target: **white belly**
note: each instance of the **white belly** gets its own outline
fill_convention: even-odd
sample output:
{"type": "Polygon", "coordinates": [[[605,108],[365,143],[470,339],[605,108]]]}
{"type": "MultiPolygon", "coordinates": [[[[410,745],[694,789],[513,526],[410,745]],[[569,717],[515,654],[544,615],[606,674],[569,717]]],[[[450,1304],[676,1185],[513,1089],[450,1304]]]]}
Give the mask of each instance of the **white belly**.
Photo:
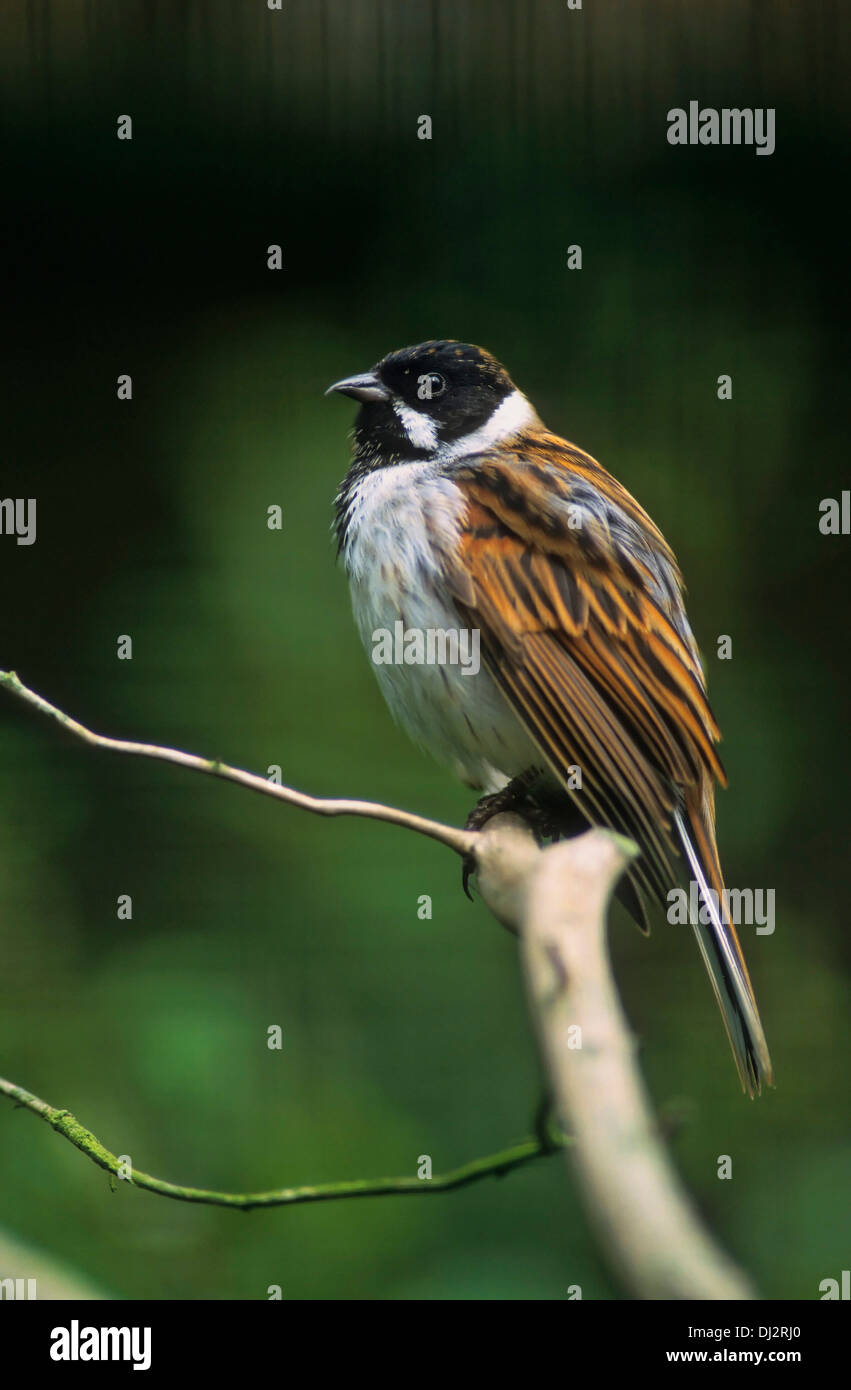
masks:
{"type": "MultiPolygon", "coordinates": [[[[491,790],[542,759],[483,665],[475,669],[476,637],[468,630],[453,660],[424,660],[411,663],[381,660],[389,651],[382,632],[397,638],[399,622],[408,633],[422,633],[423,655],[440,656],[440,641],[429,644],[428,632],[460,632],[463,622],[440,575],[440,547],[454,545],[464,505],[461,492],[427,462],[385,468],[367,475],[358,486],[343,554],[350,580],[354,616],[380,686],[395,719],[414,740],[455,771],[468,785],[491,790]]],[[[392,641],[395,655],[403,656],[399,641],[392,641]]]]}

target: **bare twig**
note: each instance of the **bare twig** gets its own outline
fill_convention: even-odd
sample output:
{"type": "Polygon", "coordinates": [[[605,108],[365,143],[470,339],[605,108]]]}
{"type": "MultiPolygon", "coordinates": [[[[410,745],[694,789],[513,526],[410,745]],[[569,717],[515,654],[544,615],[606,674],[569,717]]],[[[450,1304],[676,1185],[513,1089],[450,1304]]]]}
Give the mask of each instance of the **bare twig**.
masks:
{"type": "Polygon", "coordinates": [[[330,817],[350,815],[392,823],[439,841],[463,856],[469,855],[475,844],[476,832],[469,832],[399,809],[368,801],[317,798],[270,781],[263,777],[221,762],[162,746],[115,739],[97,734],[50,703],[20,681],[15,672],[0,671],[0,686],[43,714],[56,721],[65,729],[92,746],[105,750],[163,761],[229,781],[312,813],[330,817]]]}
{"type": "MultiPolygon", "coordinates": [[[[605,912],[613,886],[637,849],[610,831],[595,830],[542,851],[525,822],[512,815],[496,815],[481,832],[464,831],[377,803],[317,799],[224,764],[160,746],[115,740],[95,734],[26,687],[14,673],[0,672],[0,685],[92,746],[165,761],[228,780],[317,814],[361,816],[392,823],[435,839],[474,862],[483,899],[498,920],[521,936],[521,955],[530,1006],[562,1132],[570,1132],[581,1190],[615,1268],[632,1292],[642,1298],[744,1299],[755,1296],[747,1280],[705,1233],[667,1158],[634,1061],[632,1042],[613,986],[605,939],[605,912]]],[[[538,1137],[423,1183],[419,1178],[391,1178],[251,1194],[228,1194],[178,1187],[133,1171],[133,1184],[173,1198],[245,1208],[338,1198],[446,1190],[516,1167],[564,1145],[561,1138],[538,1137]]],[[[11,1083],[0,1081],[0,1091],[37,1113],[103,1168],[118,1174],[120,1162],[66,1111],[55,1109],[11,1083]]]]}

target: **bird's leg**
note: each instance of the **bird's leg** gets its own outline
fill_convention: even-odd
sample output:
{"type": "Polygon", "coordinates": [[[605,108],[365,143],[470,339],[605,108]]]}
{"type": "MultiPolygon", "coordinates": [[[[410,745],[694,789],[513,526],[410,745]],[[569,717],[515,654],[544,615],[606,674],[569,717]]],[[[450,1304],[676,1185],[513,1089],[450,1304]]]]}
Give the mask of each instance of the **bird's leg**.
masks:
{"type": "Polygon", "coordinates": [[[481,830],[487,822],[497,814],[512,811],[524,814],[529,800],[528,790],[536,775],[535,769],[530,769],[511,779],[503,788],[496,792],[487,794],[480,799],[467,817],[465,830],[481,830]]]}
{"type": "MultiPolygon", "coordinates": [[[[525,820],[539,841],[558,838],[558,830],[547,813],[530,794],[530,789],[540,774],[539,769],[533,767],[514,777],[499,791],[482,796],[465,821],[465,830],[480,831],[494,816],[507,812],[515,812],[525,820]]],[[[474,856],[465,857],[462,870],[462,886],[466,896],[472,900],[468,885],[470,877],[475,870],[474,856]]]]}

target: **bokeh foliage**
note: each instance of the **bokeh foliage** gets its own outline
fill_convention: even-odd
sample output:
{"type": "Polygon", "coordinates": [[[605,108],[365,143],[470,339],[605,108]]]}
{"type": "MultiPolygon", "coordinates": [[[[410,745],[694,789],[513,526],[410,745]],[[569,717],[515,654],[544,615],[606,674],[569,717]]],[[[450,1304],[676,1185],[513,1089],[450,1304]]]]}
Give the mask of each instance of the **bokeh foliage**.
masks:
{"type": "MultiPolygon", "coordinates": [[[[322,399],[326,384],[407,343],[442,335],[482,342],[504,360],[549,424],[596,454],[644,502],[679,553],[708,670],[732,789],[719,797],[720,842],[730,884],[776,889],[776,935],[743,932],[779,1079],[776,1092],[752,1105],[742,1099],[710,992],[689,934],[661,923],[647,943],[618,915],[611,930],[615,968],[656,1101],[683,1117],[674,1151],[709,1221],[769,1295],[808,1299],[847,1262],[847,838],[848,538],[820,535],[817,503],[848,484],[839,405],[848,388],[838,296],[847,239],[834,207],[847,139],[844,21],[834,4],[599,4],[572,13],[558,0],[286,1],[280,14],[258,3],[9,3],[0,15],[9,225],[2,496],[38,497],[38,544],[28,548],[0,537],[0,662],[99,731],[183,746],[260,770],[279,763],[287,781],[318,794],[362,795],[460,821],[471,799],[393,727],[356,638],[330,536],[330,501],[347,461],[348,404],[322,399]],[[665,112],[694,98],[710,105],[775,106],[778,150],[670,148],[665,112]],[[133,373],[133,404],[114,399],[118,373],[133,373]],[[284,273],[266,271],[265,247],[283,244],[284,273]],[[133,635],[134,661],[115,660],[119,633],[133,635]],[[134,117],[133,143],[114,138],[120,113],[134,117]],[[719,373],[733,375],[733,401],[715,399],[719,373]],[[568,244],[583,245],[583,271],[566,270],[568,244]],[[433,116],[434,140],[416,140],[418,114],[433,116]],[[733,1156],[733,1182],[716,1180],[717,1156],[733,1156]],[[733,636],[733,660],[714,658],[719,633],[733,636]],[[271,503],[284,507],[282,533],[264,524],[271,503]]],[[[109,1147],[163,1178],[237,1190],[409,1171],[424,1152],[440,1170],[527,1133],[539,1082],[511,941],[460,894],[458,867],[442,849],[389,827],[317,820],[174,769],[95,755],[6,701],[0,711],[0,1071],[78,1115],[109,1147]],[[116,921],[117,894],[133,894],[133,923],[116,921]],[[264,1046],[271,1023],[284,1027],[283,1053],[264,1046]],[[433,920],[416,917],[423,893],[433,895],[433,920]]],[[[234,1215],[121,1190],[29,1115],[0,1108],[0,1224],[114,1296],[260,1299],[277,1282],[289,1298],[558,1298],[575,1282],[587,1297],[617,1297],[557,1160],[455,1195],[234,1215]]]]}

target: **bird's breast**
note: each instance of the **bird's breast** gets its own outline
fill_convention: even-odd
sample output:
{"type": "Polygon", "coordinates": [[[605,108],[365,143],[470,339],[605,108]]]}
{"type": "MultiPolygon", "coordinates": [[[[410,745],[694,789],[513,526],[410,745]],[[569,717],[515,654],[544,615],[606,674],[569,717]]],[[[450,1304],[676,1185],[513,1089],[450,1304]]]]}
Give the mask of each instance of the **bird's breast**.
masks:
{"type": "Polygon", "coordinates": [[[467,504],[458,486],[427,463],[402,464],[370,473],[355,483],[348,500],[342,553],[350,583],[355,620],[381,689],[396,721],[418,742],[471,786],[493,788],[530,765],[539,755],[484,666],[480,631],[461,619],[445,577],[448,559],[458,542],[467,504]]]}

